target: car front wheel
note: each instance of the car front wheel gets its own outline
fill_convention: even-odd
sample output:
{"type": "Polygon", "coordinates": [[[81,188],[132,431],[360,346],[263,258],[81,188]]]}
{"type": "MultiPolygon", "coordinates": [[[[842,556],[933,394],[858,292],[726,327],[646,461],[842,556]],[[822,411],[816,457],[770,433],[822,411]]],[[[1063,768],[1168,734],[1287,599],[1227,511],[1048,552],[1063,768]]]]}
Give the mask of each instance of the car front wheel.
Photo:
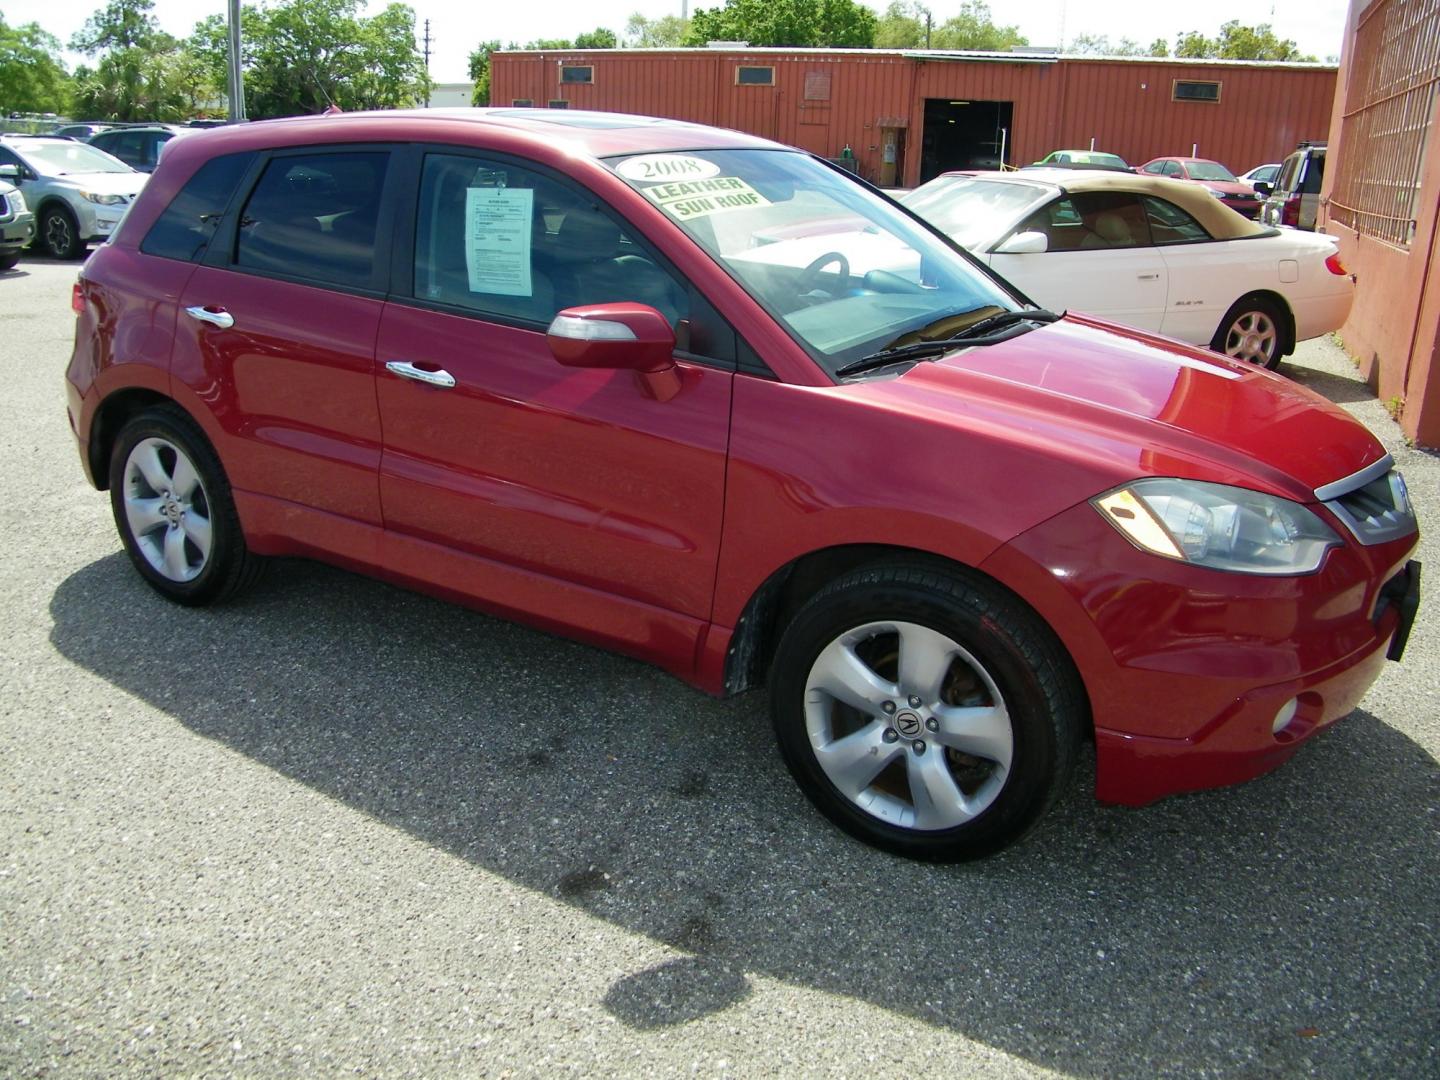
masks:
{"type": "Polygon", "coordinates": [[[1229,356],[1274,370],[1281,362],[1283,316],[1273,301],[1254,295],[1237,301],[1225,315],[1211,344],[1211,348],[1229,356]]]}
{"type": "Polygon", "coordinates": [[[870,844],[905,856],[953,862],[988,855],[1021,838],[1056,800],[1073,768],[1085,715],[1083,689],[1061,647],[1037,616],[1012,595],[976,573],[924,564],[882,564],[853,571],[825,587],[802,608],[784,632],[772,669],[772,714],[783,758],[806,794],[835,824],[870,844]]]}
{"type": "Polygon", "coordinates": [[[218,458],[194,422],[176,407],[161,406],[141,412],[122,427],[112,450],[109,479],[113,515],[125,549],[141,576],[164,597],[186,605],[202,605],[225,599],[247,585],[258,573],[260,561],[247,550],[228,485],[218,458]]]}
{"type": "Polygon", "coordinates": [[[51,206],[43,215],[40,231],[40,239],[47,253],[56,259],[71,260],[78,258],[84,253],[85,245],[79,234],[78,226],[72,214],[62,207],[51,206]]]}

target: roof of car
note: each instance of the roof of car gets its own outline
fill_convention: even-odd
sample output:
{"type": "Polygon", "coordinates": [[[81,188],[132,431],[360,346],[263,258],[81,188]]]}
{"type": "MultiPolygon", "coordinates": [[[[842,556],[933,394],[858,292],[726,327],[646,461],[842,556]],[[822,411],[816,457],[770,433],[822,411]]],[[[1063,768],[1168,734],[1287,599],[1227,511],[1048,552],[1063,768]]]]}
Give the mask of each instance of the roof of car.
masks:
{"type": "Polygon", "coordinates": [[[1026,169],[1023,173],[967,172],[962,175],[1024,183],[1041,183],[1069,192],[1116,191],[1155,195],[1179,206],[1192,216],[1216,239],[1235,239],[1272,232],[1269,228],[1246,218],[1225,206],[1201,185],[1156,176],[1102,172],[1079,172],[1070,170],[1026,169]]]}
{"type": "Polygon", "coordinates": [[[574,152],[597,157],[628,153],[741,148],[790,149],[773,142],[730,130],[657,117],[578,110],[554,110],[527,108],[449,108],[340,113],[269,120],[197,131],[195,143],[216,148],[216,152],[281,145],[344,140],[439,139],[480,128],[498,129],[548,147],[561,143],[574,152]]]}

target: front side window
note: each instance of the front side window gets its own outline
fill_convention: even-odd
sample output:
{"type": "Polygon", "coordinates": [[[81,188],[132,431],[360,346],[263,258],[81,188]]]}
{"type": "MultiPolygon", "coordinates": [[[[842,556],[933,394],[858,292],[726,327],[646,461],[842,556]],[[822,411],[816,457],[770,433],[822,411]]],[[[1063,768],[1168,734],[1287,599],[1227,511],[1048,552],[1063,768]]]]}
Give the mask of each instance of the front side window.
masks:
{"type": "Polygon", "coordinates": [[[374,276],[374,248],[389,153],[357,150],[275,157],[267,166],[241,213],[235,255],[236,265],[249,269],[342,286],[369,286],[374,276]]]}
{"type": "Polygon", "coordinates": [[[902,199],[907,208],[937,227],[963,246],[973,249],[993,239],[1034,204],[1053,192],[1054,188],[1007,180],[997,180],[953,175],[938,177],[902,199]]]}
{"type": "Polygon", "coordinates": [[[993,313],[1018,310],[1022,305],[1000,285],[928,229],[848,176],[798,152],[748,149],[644,154],[606,159],[606,164],[648,200],[658,214],[683,231],[763,307],[815,360],[832,373],[912,332],[952,333],[993,313]]]}
{"type": "Polygon", "coordinates": [[[1163,167],[1163,175],[1175,178],[1184,178],[1184,170],[1178,162],[1174,161],[1166,161],[1163,167]]]}
{"type": "Polygon", "coordinates": [[[1047,238],[1049,252],[1129,248],[1149,245],[1151,241],[1149,227],[1139,199],[1133,195],[1115,192],[1081,192],[1056,199],[1038,210],[1022,223],[1016,232],[1042,232],[1047,238]]]}
{"type": "Polygon", "coordinates": [[[547,325],[563,308],[611,302],[640,302],[657,308],[676,329],[688,314],[688,291],[625,231],[616,218],[596,205],[594,197],[545,174],[509,162],[459,155],[427,154],[422,177],[415,243],[414,294],[417,298],[504,321],[547,325]]]}

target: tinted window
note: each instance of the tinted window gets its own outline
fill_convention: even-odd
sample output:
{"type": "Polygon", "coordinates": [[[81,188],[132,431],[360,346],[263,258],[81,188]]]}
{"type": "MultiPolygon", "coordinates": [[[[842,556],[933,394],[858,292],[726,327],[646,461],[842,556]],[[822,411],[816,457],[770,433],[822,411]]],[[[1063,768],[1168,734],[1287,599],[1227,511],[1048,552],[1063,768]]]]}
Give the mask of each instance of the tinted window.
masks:
{"type": "Polygon", "coordinates": [[[1152,241],[1156,244],[1178,243],[1204,241],[1212,239],[1206,230],[1188,213],[1169,201],[1152,197],[1142,197],[1141,201],[1145,209],[1149,224],[1152,241]]]}
{"type": "Polygon", "coordinates": [[[1325,158],[1323,154],[1309,154],[1304,157],[1304,172],[1299,184],[1299,189],[1302,194],[1319,194],[1322,183],[1325,158]]]}
{"type": "Polygon", "coordinates": [[[425,158],[417,223],[414,296],[496,318],[546,324],[564,307],[631,300],[654,306],[676,327],[688,313],[688,293],[589,196],[548,176],[510,164],[469,157],[435,154],[425,158]]]}
{"type": "Polygon", "coordinates": [[[1123,248],[1146,246],[1151,243],[1149,227],[1141,204],[1135,196],[1123,193],[1092,192],[1078,193],[1052,201],[1034,213],[1019,226],[1016,232],[1037,231],[1047,235],[1049,251],[1066,251],[1123,248]]]}
{"type": "Polygon", "coordinates": [[[236,154],[215,158],[207,162],[191,177],[151,228],[141,245],[141,251],[150,255],[193,261],[202,255],[239,182],[253,159],[252,154],[236,154]]]}
{"type": "Polygon", "coordinates": [[[373,279],[375,238],[389,154],[381,152],[338,152],[279,157],[269,163],[241,213],[235,260],[239,266],[263,272],[306,278],[322,283],[357,286],[369,285],[373,279]]]}

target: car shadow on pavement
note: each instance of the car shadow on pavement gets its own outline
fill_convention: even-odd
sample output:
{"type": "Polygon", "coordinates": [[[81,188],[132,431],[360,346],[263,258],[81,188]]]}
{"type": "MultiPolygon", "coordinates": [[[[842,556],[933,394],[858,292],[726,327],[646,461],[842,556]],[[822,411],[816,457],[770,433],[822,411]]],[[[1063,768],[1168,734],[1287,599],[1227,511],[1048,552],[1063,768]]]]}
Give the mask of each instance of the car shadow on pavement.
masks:
{"type": "Polygon", "coordinates": [[[285,560],[242,601],[214,610],[183,610],[152,595],[118,553],[75,572],[52,596],[53,643],[63,656],[205,737],[477,866],[676,949],[675,958],[616,980],[601,1004],[623,1023],[647,1031],[718,1013],[752,994],[752,974],[854,998],[1077,1076],[1317,1074],[1395,1076],[1431,1073],[1440,1007],[1435,975],[1440,768],[1422,747],[1362,710],[1314,741],[1281,771],[1239,788],[1177,798],[1138,811],[1103,807],[1092,800],[1093,754],[1047,823],[1018,848],[978,864],[940,866],[901,861],[853,842],[818,817],[791,782],[773,746],[762,694],[715,702],[650,667],[321,566],[285,560]]]}

